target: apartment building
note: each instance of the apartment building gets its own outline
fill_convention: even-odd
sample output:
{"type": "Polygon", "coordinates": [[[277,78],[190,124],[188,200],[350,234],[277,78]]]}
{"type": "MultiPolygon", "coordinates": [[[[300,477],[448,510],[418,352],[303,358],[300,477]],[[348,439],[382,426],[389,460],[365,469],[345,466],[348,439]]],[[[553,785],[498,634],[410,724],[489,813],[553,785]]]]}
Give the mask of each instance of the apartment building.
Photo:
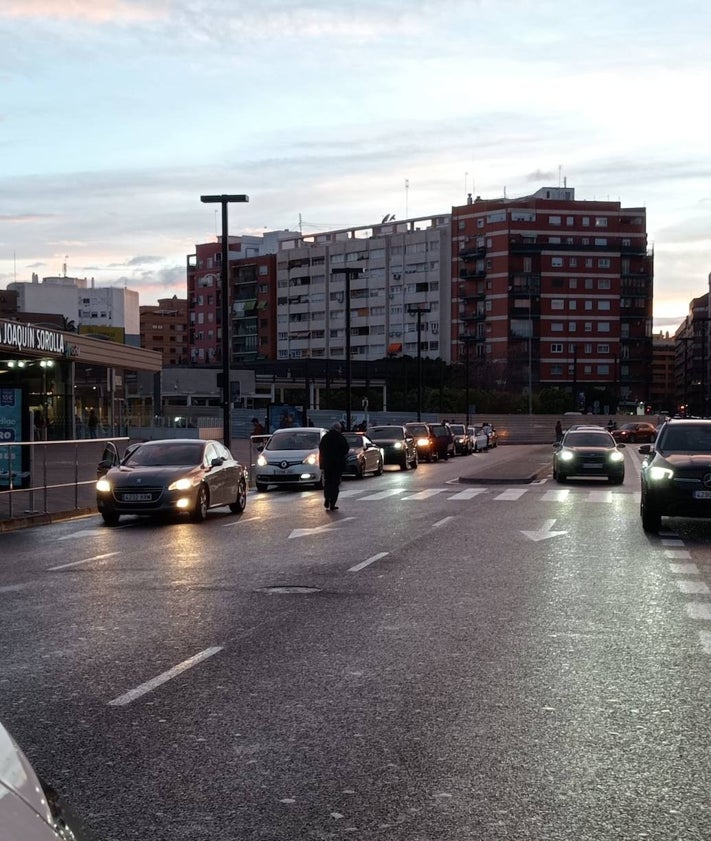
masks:
{"type": "Polygon", "coordinates": [[[545,188],[523,198],[484,200],[470,198],[466,205],[452,208],[452,357],[463,361],[471,353],[476,384],[523,392],[554,387],[573,393],[578,408],[623,408],[650,399],[652,346],[653,257],[647,244],[645,208],[623,208],[619,202],[575,200],[574,188],[567,187],[545,188]]]}
{"type": "Polygon", "coordinates": [[[689,415],[707,417],[711,412],[711,402],[709,396],[711,389],[711,349],[709,345],[710,332],[709,327],[710,314],[709,305],[709,292],[690,301],[688,314],[674,334],[675,357],[674,375],[676,403],[675,411],[689,415]]]}
{"type": "Polygon", "coordinates": [[[450,266],[450,215],[446,214],[399,221],[387,217],[380,224],[330,231],[283,241],[277,259],[277,360],[316,359],[346,360],[348,347],[352,361],[370,361],[403,354],[419,356],[450,361],[450,317],[451,295],[450,266]]]}
{"type": "Polygon", "coordinates": [[[188,356],[187,299],[180,299],[175,295],[170,298],[159,299],[157,305],[144,305],[140,307],[140,325],[141,347],[161,353],[164,367],[187,364],[188,356]]]}

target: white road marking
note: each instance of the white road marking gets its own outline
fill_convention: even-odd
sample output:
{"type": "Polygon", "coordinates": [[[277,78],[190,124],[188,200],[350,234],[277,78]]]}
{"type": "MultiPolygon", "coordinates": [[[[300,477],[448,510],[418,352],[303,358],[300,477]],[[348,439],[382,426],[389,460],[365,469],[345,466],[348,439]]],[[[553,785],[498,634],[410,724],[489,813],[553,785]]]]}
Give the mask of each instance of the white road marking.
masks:
{"type": "Polygon", "coordinates": [[[438,528],[442,526],[455,519],[453,516],[447,516],[441,520],[434,523],[432,527],[433,528],[438,528]]]}
{"type": "Polygon", "coordinates": [[[429,488],[431,489],[426,489],[401,498],[404,500],[421,500],[426,499],[447,491],[450,489],[442,488],[429,488]]]}
{"type": "Polygon", "coordinates": [[[671,547],[676,547],[683,548],[684,546],[683,541],[677,538],[662,538],[660,542],[662,546],[671,547]]]}
{"type": "Polygon", "coordinates": [[[676,580],[676,584],[681,593],[688,594],[701,594],[706,595],[710,593],[709,587],[702,581],[698,581],[690,579],[684,579],[680,580],[676,580]]]}
{"type": "Polygon", "coordinates": [[[486,493],[486,488],[482,487],[475,487],[471,488],[468,488],[457,493],[448,498],[451,500],[468,500],[482,493],[486,493]]]}
{"type": "Polygon", "coordinates": [[[118,697],[109,702],[109,706],[119,706],[126,705],[189,669],[222,650],[223,646],[216,646],[204,650],[177,665],[165,672],[118,697]]]}
{"type": "Polygon", "coordinates": [[[119,552],[112,552],[95,556],[81,560],[53,567],[46,570],[48,571],[55,571],[95,561],[102,560],[120,554],[119,552]]]}
{"type": "Polygon", "coordinates": [[[702,620],[711,620],[711,604],[693,602],[686,605],[686,610],[687,614],[691,619],[702,620]]]}
{"type": "Polygon", "coordinates": [[[339,525],[344,522],[355,519],[354,517],[344,517],[316,527],[310,528],[294,529],[289,535],[289,539],[320,534],[332,530],[339,525]]]}
{"type": "Polygon", "coordinates": [[[566,501],[570,493],[570,489],[560,489],[556,490],[549,490],[545,492],[542,496],[542,501],[566,501]]]}
{"type": "Polygon", "coordinates": [[[512,500],[517,500],[523,495],[527,492],[527,489],[518,489],[510,488],[493,498],[497,501],[512,500]]]}
{"type": "Polygon", "coordinates": [[[349,572],[357,572],[363,569],[373,563],[385,557],[390,553],[386,552],[380,552],[373,556],[360,563],[355,565],[347,570],[349,572]]]}
{"type": "MultiPolygon", "coordinates": [[[[80,540],[86,538],[101,536],[106,536],[108,532],[103,528],[100,529],[92,528],[81,531],[78,531],[59,537],[58,540],[80,540]]],[[[117,528],[113,528],[110,532],[115,532],[117,528]]]]}
{"type": "Polygon", "coordinates": [[[669,563],[670,572],[674,574],[697,575],[699,574],[699,569],[695,563],[690,563],[686,564],[682,563],[669,563]]]}
{"type": "Polygon", "coordinates": [[[405,488],[396,488],[378,492],[361,498],[357,501],[375,500],[379,500],[394,496],[401,494],[405,492],[405,488]]]}
{"type": "Polygon", "coordinates": [[[21,584],[7,585],[0,587],[0,594],[4,593],[15,592],[19,591],[28,587],[30,583],[23,583],[21,584]]]}
{"type": "Polygon", "coordinates": [[[700,642],[706,654],[711,654],[711,631],[700,630],[699,634],[700,642]]]}
{"type": "Polygon", "coordinates": [[[552,527],[556,521],[552,519],[544,522],[543,526],[537,531],[522,531],[522,534],[535,542],[552,537],[559,536],[567,534],[567,531],[551,531],[552,527]]]}
{"type": "Polygon", "coordinates": [[[691,553],[687,550],[681,549],[668,549],[664,551],[664,557],[671,559],[686,559],[691,557],[691,553]]]}
{"type": "Polygon", "coordinates": [[[612,492],[608,490],[602,491],[594,490],[589,491],[587,501],[591,503],[607,503],[612,502],[612,492]]]}

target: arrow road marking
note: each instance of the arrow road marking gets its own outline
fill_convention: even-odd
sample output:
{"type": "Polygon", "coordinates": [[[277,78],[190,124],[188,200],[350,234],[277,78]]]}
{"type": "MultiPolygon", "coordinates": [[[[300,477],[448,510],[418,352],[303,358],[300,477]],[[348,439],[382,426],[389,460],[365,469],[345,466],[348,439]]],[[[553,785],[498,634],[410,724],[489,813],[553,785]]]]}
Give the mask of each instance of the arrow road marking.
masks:
{"type": "Polygon", "coordinates": [[[297,529],[292,530],[289,536],[289,539],[317,534],[333,530],[334,527],[341,523],[355,519],[354,517],[346,517],[339,520],[338,523],[329,523],[319,526],[311,528],[297,529]]]}
{"type": "Polygon", "coordinates": [[[534,541],[538,541],[552,537],[568,534],[567,531],[550,531],[556,521],[553,519],[545,521],[542,527],[537,531],[521,531],[525,536],[534,541]]]}

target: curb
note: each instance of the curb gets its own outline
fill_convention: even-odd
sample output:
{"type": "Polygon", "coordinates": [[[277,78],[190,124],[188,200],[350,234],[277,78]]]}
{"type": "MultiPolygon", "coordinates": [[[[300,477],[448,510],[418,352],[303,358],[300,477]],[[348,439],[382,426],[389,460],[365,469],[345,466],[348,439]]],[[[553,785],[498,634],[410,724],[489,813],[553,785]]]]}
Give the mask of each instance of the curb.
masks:
{"type": "Polygon", "coordinates": [[[16,518],[0,521],[0,533],[12,532],[41,525],[45,525],[97,514],[99,509],[93,508],[85,508],[73,509],[61,512],[45,513],[16,518]]]}

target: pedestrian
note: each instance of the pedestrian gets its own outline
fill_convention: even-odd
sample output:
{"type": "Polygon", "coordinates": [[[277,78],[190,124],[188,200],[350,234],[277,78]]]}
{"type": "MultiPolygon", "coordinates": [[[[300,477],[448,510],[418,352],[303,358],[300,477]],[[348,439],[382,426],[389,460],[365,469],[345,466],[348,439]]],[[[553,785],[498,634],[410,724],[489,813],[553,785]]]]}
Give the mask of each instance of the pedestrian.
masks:
{"type": "Polygon", "coordinates": [[[97,436],[98,418],[94,409],[92,408],[89,413],[88,420],[87,424],[90,438],[96,438],[97,436]]]}
{"type": "Polygon", "coordinates": [[[560,442],[562,438],[562,425],[560,420],[557,420],[555,428],[555,441],[560,442]]]}
{"type": "Polygon", "coordinates": [[[324,506],[326,510],[333,511],[338,509],[337,502],[341,477],[346,465],[346,460],[349,450],[349,444],[343,433],[343,427],[339,421],[333,423],[330,430],[323,435],[319,444],[319,458],[320,466],[323,472],[324,500],[324,506]]]}
{"type": "Polygon", "coordinates": [[[253,425],[252,435],[265,435],[265,429],[257,417],[252,417],[251,421],[253,425]]]}
{"type": "Polygon", "coordinates": [[[45,424],[44,415],[42,411],[38,409],[34,411],[34,416],[35,440],[43,440],[46,438],[45,431],[46,426],[45,424]]]}

